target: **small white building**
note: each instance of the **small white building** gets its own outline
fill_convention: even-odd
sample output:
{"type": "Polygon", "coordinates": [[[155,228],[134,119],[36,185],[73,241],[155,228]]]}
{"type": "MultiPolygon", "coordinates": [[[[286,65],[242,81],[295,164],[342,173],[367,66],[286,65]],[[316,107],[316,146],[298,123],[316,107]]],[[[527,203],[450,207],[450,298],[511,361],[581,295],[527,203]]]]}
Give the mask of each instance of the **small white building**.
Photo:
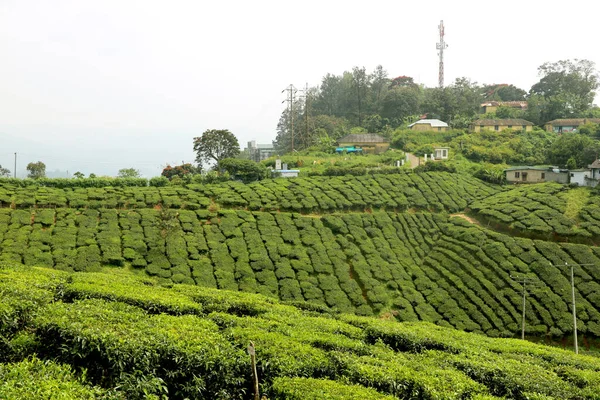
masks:
{"type": "Polygon", "coordinates": [[[408,128],[412,130],[425,131],[448,131],[449,127],[447,123],[437,119],[422,119],[409,125],[408,124],[408,128]]]}
{"type": "Polygon", "coordinates": [[[576,170],[570,170],[570,183],[572,184],[576,184],[579,186],[585,186],[589,183],[585,180],[590,178],[591,173],[589,169],[578,169],[576,170]]]}
{"type": "Polygon", "coordinates": [[[279,170],[273,170],[272,173],[278,175],[275,175],[281,177],[286,178],[291,178],[298,177],[300,170],[281,169],[279,170]]]}
{"type": "Polygon", "coordinates": [[[437,160],[447,160],[449,155],[449,148],[447,147],[436,147],[438,148],[434,148],[434,159],[437,160]]]}

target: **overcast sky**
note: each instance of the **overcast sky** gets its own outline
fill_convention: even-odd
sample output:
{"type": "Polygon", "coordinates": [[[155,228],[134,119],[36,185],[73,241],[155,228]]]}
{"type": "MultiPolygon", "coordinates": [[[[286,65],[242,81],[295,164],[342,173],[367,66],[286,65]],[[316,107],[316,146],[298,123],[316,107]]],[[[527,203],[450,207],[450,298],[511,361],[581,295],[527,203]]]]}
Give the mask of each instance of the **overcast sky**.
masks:
{"type": "Polygon", "coordinates": [[[229,129],[237,136],[243,149],[249,140],[271,143],[284,104],[282,91],[288,84],[317,86],[326,73],[340,74],[354,66],[365,66],[369,72],[381,63],[391,76],[408,75],[426,86],[437,86],[437,26],[443,18],[448,46],[445,56],[446,84],[463,75],[479,83],[510,83],[527,90],[537,81],[537,67],[546,61],[574,58],[593,60],[600,66],[600,53],[597,46],[599,5],[591,1],[550,2],[546,1],[364,1],[238,1],[28,0],[0,0],[0,164],[13,170],[13,153],[18,152],[18,172],[30,161],[43,161],[50,170],[116,175],[119,168],[135,167],[148,176],[158,175],[163,165],[193,161],[192,139],[207,129],[229,129]]]}

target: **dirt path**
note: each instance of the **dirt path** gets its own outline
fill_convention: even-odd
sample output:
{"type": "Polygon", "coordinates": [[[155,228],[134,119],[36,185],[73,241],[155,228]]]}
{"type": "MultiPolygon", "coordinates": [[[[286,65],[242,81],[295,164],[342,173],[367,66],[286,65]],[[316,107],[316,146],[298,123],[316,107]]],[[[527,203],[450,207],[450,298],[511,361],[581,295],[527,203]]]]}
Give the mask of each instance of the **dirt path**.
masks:
{"type": "Polygon", "coordinates": [[[469,222],[470,223],[478,225],[481,225],[478,221],[470,217],[463,213],[454,213],[456,214],[451,214],[448,216],[452,217],[456,217],[461,218],[469,222]]]}

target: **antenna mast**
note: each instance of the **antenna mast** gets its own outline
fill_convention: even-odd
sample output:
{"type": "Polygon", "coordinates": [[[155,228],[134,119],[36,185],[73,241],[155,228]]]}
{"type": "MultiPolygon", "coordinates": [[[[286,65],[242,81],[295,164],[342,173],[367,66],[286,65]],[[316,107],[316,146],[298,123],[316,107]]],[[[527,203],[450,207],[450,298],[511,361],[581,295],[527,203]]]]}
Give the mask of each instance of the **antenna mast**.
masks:
{"type": "Polygon", "coordinates": [[[440,41],[436,44],[436,48],[440,51],[438,52],[439,58],[439,74],[438,79],[439,87],[442,88],[444,87],[444,62],[443,58],[444,50],[449,46],[445,43],[444,36],[445,37],[443,19],[438,27],[440,36],[440,41]]]}

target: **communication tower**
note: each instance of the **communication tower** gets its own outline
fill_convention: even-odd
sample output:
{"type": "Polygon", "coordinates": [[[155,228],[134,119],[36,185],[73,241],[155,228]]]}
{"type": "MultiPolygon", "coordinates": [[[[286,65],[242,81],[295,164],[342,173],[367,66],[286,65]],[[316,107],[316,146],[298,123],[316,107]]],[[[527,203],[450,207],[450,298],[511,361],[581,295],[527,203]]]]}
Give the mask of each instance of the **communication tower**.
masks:
{"type": "Polygon", "coordinates": [[[438,79],[439,87],[442,88],[444,87],[444,58],[443,60],[444,50],[449,46],[445,42],[444,37],[445,33],[444,32],[444,25],[442,19],[438,27],[440,36],[440,41],[436,44],[436,48],[440,51],[438,52],[439,58],[439,74],[438,79]]]}

